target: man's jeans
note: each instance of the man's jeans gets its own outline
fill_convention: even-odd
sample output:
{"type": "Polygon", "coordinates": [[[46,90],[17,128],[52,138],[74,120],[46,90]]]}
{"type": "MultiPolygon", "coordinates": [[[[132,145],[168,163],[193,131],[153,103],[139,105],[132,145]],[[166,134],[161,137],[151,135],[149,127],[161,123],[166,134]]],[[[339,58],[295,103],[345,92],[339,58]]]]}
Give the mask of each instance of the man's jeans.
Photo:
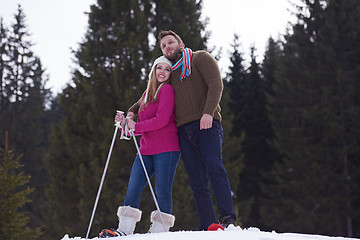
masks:
{"type": "Polygon", "coordinates": [[[179,138],[181,153],[185,168],[189,176],[189,181],[193,192],[198,218],[200,223],[199,230],[207,230],[208,226],[216,222],[215,214],[209,186],[209,177],[212,185],[220,216],[232,215],[236,216],[233,210],[233,206],[229,181],[222,160],[222,144],[224,136],[222,127],[220,121],[214,119],[212,128],[208,129],[200,130],[200,120],[198,120],[179,127],[179,138]]]}
{"type": "MultiPolygon", "coordinates": [[[[180,151],[173,151],[171,152],[166,152],[153,155],[142,155],[143,160],[149,177],[150,178],[155,174],[155,187],[156,195],[161,212],[172,214],[172,189],[175,172],[179,159],[180,155],[180,151]]],[[[147,183],[147,180],[139,156],[136,156],[131,172],[127,192],[124,203],[125,206],[130,206],[135,208],[139,208],[140,202],[141,194],[144,188],[147,183]]]]}

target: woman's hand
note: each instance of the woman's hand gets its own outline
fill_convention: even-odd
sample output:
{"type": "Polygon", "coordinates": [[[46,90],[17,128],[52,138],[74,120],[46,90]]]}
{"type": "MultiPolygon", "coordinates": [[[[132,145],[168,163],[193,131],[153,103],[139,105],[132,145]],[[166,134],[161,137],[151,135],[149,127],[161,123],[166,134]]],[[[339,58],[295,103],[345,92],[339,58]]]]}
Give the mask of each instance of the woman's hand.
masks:
{"type": "Polygon", "coordinates": [[[128,112],[127,117],[126,115],[126,119],[123,114],[119,112],[118,111],[115,117],[115,123],[120,122],[120,127],[123,128],[125,127],[125,122],[126,124],[127,119],[131,119],[131,121],[134,117],[136,115],[132,112],[128,112]]]}
{"type": "Polygon", "coordinates": [[[130,130],[134,129],[135,131],[135,124],[136,124],[134,120],[133,122],[133,120],[129,118],[125,119],[127,120],[128,129],[130,130]]]}
{"type": "Polygon", "coordinates": [[[120,112],[117,112],[116,116],[115,114],[115,120],[114,118],[115,123],[121,122],[120,123],[120,127],[123,128],[125,124],[125,119],[124,115],[120,112]]]}

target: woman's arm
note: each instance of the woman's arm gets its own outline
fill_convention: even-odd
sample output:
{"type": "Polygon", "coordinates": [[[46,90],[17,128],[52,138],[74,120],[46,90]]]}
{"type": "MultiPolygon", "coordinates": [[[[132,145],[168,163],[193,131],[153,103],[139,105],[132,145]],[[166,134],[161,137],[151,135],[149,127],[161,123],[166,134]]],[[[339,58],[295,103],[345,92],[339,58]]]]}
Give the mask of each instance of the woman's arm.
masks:
{"type": "Polygon", "coordinates": [[[141,98],[129,108],[127,112],[127,117],[131,117],[131,119],[133,119],[140,108],[140,106],[141,98]]]}
{"type": "Polygon", "coordinates": [[[172,115],[174,111],[175,105],[175,98],[174,91],[172,86],[168,84],[165,84],[160,90],[157,105],[158,103],[157,111],[154,117],[153,118],[142,121],[135,124],[135,132],[139,133],[148,131],[152,131],[163,128],[164,127],[168,124],[172,115]]]}

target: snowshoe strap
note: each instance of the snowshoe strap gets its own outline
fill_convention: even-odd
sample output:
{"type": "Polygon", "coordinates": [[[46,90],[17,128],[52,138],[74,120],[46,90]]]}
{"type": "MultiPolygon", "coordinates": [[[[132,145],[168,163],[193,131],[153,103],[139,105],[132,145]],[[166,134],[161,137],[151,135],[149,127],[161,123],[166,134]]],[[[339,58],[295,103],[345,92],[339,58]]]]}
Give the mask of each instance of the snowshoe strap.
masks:
{"type": "Polygon", "coordinates": [[[115,230],[112,228],[110,229],[103,229],[99,235],[99,238],[107,238],[121,236],[126,236],[126,234],[122,231],[115,230]]]}

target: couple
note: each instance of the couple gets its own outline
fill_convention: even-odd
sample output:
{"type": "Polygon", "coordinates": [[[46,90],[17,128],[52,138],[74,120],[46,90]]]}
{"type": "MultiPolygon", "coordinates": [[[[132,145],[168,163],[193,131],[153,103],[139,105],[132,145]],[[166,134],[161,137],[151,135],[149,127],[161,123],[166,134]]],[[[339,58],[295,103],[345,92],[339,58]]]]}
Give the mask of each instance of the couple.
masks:
{"type": "MultiPolygon", "coordinates": [[[[140,142],[140,150],[149,176],[155,175],[155,188],[161,214],[161,218],[158,211],[153,211],[150,217],[151,223],[150,233],[168,231],[174,224],[175,218],[172,214],[172,188],[175,171],[180,155],[180,148],[185,169],[188,174],[191,188],[194,196],[198,219],[200,223],[199,230],[207,230],[210,225],[216,222],[214,209],[208,182],[210,177],[220,216],[219,223],[225,227],[236,222],[236,215],[233,210],[233,205],[228,177],[223,165],[222,156],[223,128],[220,122],[221,118],[219,104],[223,87],[219,68],[215,59],[208,53],[204,51],[192,52],[190,48],[185,48],[184,44],[177,34],[170,30],[160,32],[158,38],[163,55],[155,60],[150,73],[147,88],[140,100],[131,107],[128,111],[126,119],[129,129],[134,129],[135,133],[142,135],[140,142]],[[136,111],[139,117],[136,124],[133,120],[136,111]]],[[[139,208],[141,194],[147,182],[139,157],[136,156],[131,173],[124,205],[119,207],[117,214],[120,222],[116,231],[103,230],[99,237],[132,235],[136,224],[141,218],[141,212],[139,208]]],[[[114,121],[119,121],[121,117],[118,113],[114,121]]]]}

